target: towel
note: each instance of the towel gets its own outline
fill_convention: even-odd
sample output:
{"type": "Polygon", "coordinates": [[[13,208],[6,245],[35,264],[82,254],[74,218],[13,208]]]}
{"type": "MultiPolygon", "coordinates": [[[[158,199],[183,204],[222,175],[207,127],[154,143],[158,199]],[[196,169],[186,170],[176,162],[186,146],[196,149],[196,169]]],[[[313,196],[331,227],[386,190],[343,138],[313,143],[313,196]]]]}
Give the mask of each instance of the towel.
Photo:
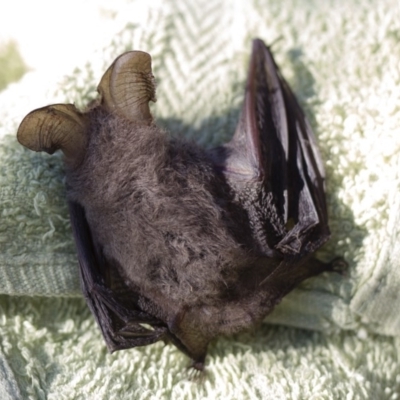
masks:
{"type": "Polygon", "coordinates": [[[0,398],[132,399],[173,398],[252,398],[279,399],[396,398],[400,391],[398,356],[400,327],[399,221],[400,217],[399,172],[400,128],[399,98],[400,82],[400,6],[396,0],[343,1],[291,0],[234,0],[167,0],[147,2],[125,1],[123,7],[107,9],[119,23],[119,32],[85,57],[79,56],[70,70],[51,73],[34,70],[0,94],[0,330],[0,398]],[[187,378],[187,358],[172,347],[161,343],[108,355],[101,336],[81,296],[76,255],[71,233],[65,199],[63,164],[61,155],[36,154],[21,147],[14,138],[18,124],[30,110],[52,103],[71,102],[81,108],[96,96],[96,87],[102,74],[119,54],[131,49],[147,51],[152,55],[158,102],[151,108],[156,120],[174,135],[184,135],[206,146],[213,146],[230,138],[236,125],[243,96],[251,41],[256,36],[269,43],[284,75],[291,84],[315,131],[325,163],[328,208],[332,238],[317,254],[323,261],[341,255],[350,265],[346,275],[327,274],[308,280],[286,297],[260,327],[251,332],[219,339],[210,346],[206,375],[201,384],[187,378]]]}

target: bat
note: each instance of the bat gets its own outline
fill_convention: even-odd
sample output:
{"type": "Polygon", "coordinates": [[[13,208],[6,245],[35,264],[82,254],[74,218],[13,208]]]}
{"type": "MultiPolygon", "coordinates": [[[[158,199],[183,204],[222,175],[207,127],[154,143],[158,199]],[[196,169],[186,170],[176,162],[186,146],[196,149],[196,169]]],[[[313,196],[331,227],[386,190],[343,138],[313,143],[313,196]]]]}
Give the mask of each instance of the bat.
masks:
{"type": "Polygon", "coordinates": [[[119,56],[104,74],[98,87],[99,97],[82,112],[72,104],[54,104],[32,111],[21,122],[17,135],[18,141],[31,150],[52,153],[60,148],[64,154],[68,206],[78,255],[82,290],[110,351],[146,345],[162,340],[171,343],[191,358],[193,368],[203,371],[208,344],[218,336],[231,334],[257,326],[285,295],[304,280],[325,271],[340,270],[339,262],[322,263],[311,255],[330,238],[324,187],[325,175],[322,161],[313,132],[296,98],[275,62],[270,50],[260,39],[254,39],[242,109],[236,130],[229,142],[207,151],[192,141],[172,137],[155,123],[149,108],[149,101],[156,101],[150,54],[139,51],[130,51],[119,56]]]}

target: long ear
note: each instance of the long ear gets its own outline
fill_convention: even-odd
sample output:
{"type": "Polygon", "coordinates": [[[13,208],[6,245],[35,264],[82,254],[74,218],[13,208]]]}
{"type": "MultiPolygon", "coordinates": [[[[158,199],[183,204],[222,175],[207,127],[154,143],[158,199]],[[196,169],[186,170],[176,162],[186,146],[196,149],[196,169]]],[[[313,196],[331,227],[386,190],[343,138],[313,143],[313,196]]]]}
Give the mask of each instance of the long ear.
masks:
{"type": "Polygon", "coordinates": [[[156,102],[155,91],[155,83],[151,68],[151,58],[149,54],[141,51],[132,51],[123,54],[116,59],[103,76],[99,85],[98,90],[102,97],[102,105],[111,113],[116,113],[132,121],[143,122],[151,122],[152,118],[148,103],[150,100],[156,102]]]}
{"type": "Polygon", "coordinates": [[[34,151],[45,151],[50,154],[54,153],[56,150],[61,149],[66,157],[68,163],[76,164],[80,162],[84,154],[87,143],[87,128],[88,122],[85,116],[77,110],[75,106],[71,104],[56,104],[37,109],[29,113],[23,120],[18,128],[17,137],[20,144],[34,151]]]}

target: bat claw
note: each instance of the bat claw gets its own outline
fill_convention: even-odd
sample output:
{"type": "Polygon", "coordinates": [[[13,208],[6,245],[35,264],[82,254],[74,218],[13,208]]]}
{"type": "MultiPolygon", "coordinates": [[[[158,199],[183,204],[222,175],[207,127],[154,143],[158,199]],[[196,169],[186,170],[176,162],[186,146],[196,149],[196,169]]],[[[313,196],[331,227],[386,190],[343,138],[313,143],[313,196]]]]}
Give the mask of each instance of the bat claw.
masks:
{"type": "Polygon", "coordinates": [[[345,276],[347,272],[348,268],[348,263],[341,257],[337,257],[330,261],[329,265],[329,269],[333,272],[335,272],[341,275],[345,276]]]}
{"type": "Polygon", "coordinates": [[[193,361],[191,365],[190,366],[191,369],[197,371],[201,372],[204,371],[204,360],[202,361],[193,361]]]}
{"type": "Polygon", "coordinates": [[[194,361],[187,367],[188,370],[189,380],[200,384],[204,382],[207,374],[204,367],[204,362],[194,361]]]}

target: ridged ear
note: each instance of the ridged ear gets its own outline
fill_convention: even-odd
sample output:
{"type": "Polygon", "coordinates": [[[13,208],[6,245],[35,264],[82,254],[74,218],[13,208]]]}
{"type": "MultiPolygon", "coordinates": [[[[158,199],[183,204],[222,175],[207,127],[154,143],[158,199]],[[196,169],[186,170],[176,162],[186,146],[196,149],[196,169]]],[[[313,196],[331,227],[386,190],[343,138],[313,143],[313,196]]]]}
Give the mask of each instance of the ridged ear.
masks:
{"type": "Polygon", "coordinates": [[[148,101],[156,101],[155,90],[155,83],[151,67],[151,58],[149,54],[141,51],[132,51],[123,54],[116,59],[103,76],[98,87],[98,91],[102,97],[102,106],[106,108],[110,113],[116,113],[124,117],[129,120],[139,122],[151,122],[152,118],[149,107],[148,101]]]}
{"type": "Polygon", "coordinates": [[[18,128],[17,137],[20,144],[34,151],[44,151],[50,154],[54,153],[56,150],[61,149],[69,163],[76,164],[81,161],[85,152],[87,144],[87,130],[88,124],[87,117],[77,110],[75,106],[71,104],[56,104],[37,109],[29,113],[23,120],[18,128]]]}

